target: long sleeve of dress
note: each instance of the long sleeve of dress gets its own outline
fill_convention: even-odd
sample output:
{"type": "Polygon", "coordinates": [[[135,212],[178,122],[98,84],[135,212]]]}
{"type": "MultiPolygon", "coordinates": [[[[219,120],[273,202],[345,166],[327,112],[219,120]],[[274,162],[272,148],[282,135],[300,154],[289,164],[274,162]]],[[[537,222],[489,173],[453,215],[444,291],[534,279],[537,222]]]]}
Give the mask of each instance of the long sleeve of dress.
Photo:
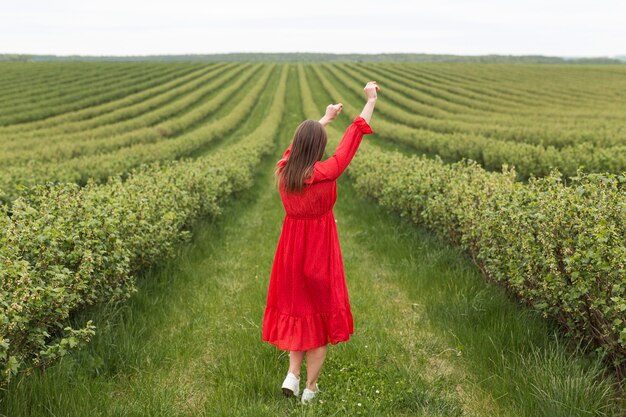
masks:
{"type": "Polygon", "coordinates": [[[370,134],[374,132],[364,118],[357,116],[351,125],[347,128],[341,141],[337,147],[334,154],[329,158],[322,162],[316,164],[317,175],[322,179],[335,179],[341,175],[348,166],[355,154],[360,144],[364,134],[370,134]]]}

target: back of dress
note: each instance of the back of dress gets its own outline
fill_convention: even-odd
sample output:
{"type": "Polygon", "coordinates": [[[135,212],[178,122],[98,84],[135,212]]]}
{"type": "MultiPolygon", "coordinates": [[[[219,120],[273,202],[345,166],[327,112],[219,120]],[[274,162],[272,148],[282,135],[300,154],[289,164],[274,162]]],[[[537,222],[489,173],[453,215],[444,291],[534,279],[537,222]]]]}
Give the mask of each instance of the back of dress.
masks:
{"type": "Polygon", "coordinates": [[[322,216],[332,210],[336,200],[336,180],[328,180],[326,181],[320,181],[312,184],[306,185],[301,193],[289,193],[285,192],[283,184],[281,183],[280,193],[282,202],[287,216],[293,218],[314,218],[322,216]]]}
{"type": "MultiPolygon", "coordinates": [[[[348,340],[353,331],[353,321],[336,225],[332,209],[336,199],[336,180],[346,168],[358,148],[363,134],[372,132],[364,119],[357,117],[347,130],[334,155],[326,160],[315,162],[313,175],[306,179],[303,193],[285,193],[284,186],[280,183],[281,197],[286,213],[275,253],[268,289],[267,301],[263,321],[262,338],[281,349],[293,351],[303,351],[348,340]]],[[[291,145],[277,165],[284,165],[290,152],[291,145]]]]}
{"type": "MultiPolygon", "coordinates": [[[[323,161],[317,161],[314,166],[313,175],[305,180],[303,192],[299,193],[285,193],[283,182],[280,183],[280,190],[281,198],[287,217],[296,218],[314,218],[322,216],[332,210],[337,198],[336,189],[336,179],[342,174],[349,164],[357,150],[364,134],[374,133],[366,121],[358,115],[347,129],[333,156],[323,161]]],[[[290,145],[276,165],[284,166],[288,158],[291,149],[290,145]]]]}

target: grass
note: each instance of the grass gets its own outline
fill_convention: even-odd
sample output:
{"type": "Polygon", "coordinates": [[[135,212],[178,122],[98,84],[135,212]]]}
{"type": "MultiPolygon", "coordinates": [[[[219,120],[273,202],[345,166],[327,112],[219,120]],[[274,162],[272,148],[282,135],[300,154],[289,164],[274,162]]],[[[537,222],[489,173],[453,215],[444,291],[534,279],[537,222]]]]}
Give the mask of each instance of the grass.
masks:
{"type": "Polygon", "coordinates": [[[98,333],[86,349],[69,356],[44,372],[16,379],[0,397],[0,415],[12,416],[373,416],[621,416],[609,377],[600,378],[602,368],[561,341],[551,323],[510,300],[500,288],[487,284],[469,259],[457,250],[357,195],[346,175],[339,180],[335,214],[356,330],[350,341],[331,347],[319,381],[320,392],[313,403],[302,407],[297,401],[283,398],[279,387],[287,371],[288,354],[261,340],[261,326],[270,271],[284,213],[272,176],[274,164],[287,146],[297,124],[303,119],[296,77],[291,74],[286,115],[276,152],[260,166],[255,186],[228,204],[221,218],[197,222],[192,241],[180,247],[176,258],[153,267],[139,279],[139,292],[124,304],[99,306],[73,318],[81,322],[93,317],[98,333]]]}

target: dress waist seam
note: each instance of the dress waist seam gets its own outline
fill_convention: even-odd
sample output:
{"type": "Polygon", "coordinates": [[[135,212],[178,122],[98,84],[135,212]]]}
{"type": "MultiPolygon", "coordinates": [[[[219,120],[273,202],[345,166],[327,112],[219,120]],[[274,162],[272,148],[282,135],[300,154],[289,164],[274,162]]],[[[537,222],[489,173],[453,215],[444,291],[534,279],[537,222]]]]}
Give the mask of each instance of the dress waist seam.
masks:
{"type": "Polygon", "coordinates": [[[332,209],[320,215],[314,216],[297,216],[286,214],[287,219],[288,218],[297,219],[317,219],[325,216],[332,212],[332,209]]]}

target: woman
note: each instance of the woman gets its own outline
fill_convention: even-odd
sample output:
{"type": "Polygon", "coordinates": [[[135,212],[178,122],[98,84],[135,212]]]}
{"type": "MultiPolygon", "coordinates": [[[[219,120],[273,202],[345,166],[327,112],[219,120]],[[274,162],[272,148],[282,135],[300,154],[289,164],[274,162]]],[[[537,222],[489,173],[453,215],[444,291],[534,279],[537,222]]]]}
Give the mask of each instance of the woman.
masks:
{"type": "Polygon", "coordinates": [[[336,199],[336,180],[346,169],[356,152],[364,134],[374,133],[369,124],[377,98],[378,85],[372,80],[364,88],[367,101],[361,113],[347,129],[333,156],[321,162],[327,140],[325,128],[342,110],[342,104],[329,105],[323,118],[318,121],[305,120],[297,127],[291,143],[277,164],[276,175],[282,202],[286,212],[272,267],[263,322],[262,340],[275,345],[280,349],[289,351],[290,363],[288,373],[282,385],[283,393],[287,396],[298,395],[300,369],[305,354],[307,365],[307,381],[301,400],[304,404],[314,397],[317,391],[317,380],[328,349],[327,343],[335,344],[348,340],[353,332],[353,323],[333,209],[336,199]]]}

